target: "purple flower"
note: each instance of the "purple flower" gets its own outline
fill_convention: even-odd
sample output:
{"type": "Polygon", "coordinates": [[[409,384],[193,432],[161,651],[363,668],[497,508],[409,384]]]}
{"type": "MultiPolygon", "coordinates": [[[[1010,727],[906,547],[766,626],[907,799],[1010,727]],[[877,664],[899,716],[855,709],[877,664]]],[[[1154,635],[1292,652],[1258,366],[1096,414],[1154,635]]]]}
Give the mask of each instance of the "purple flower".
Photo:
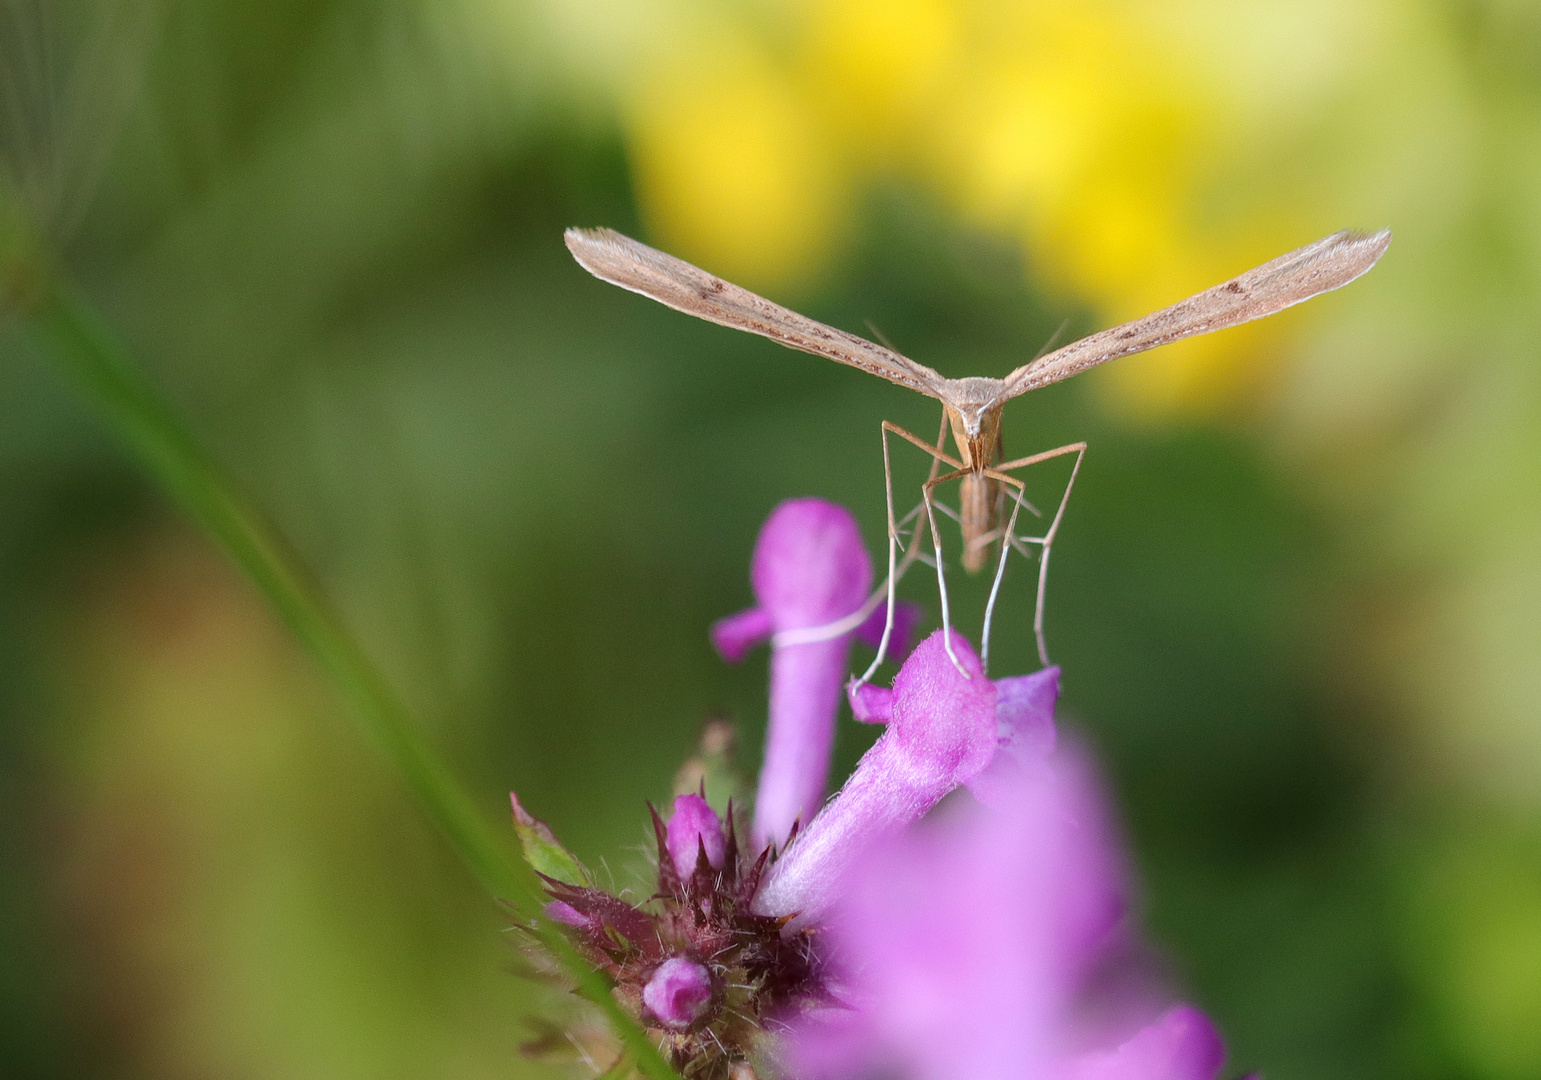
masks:
{"type": "MultiPolygon", "coordinates": [[[[528,860],[559,873],[542,873],[548,897],[545,915],[566,929],[568,939],[582,957],[611,981],[616,1001],[646,1028],[649,1036],[674,1065],[687,1075],[720,1077],[768,1042],[767,1021],[822,997],[811,933],[788,931],[785,921],[753,912],[752,901],[772,853],[767,848],[752,856],[741,848],[732,818],[724,825],[699,794],[678,798],[668,822],[652,811],[658,862],[656,889],[641,905],[595,886],[589,873],[562,847],[551,831],[514,801],[516,829],[528,860]]],[[[551,959],[531,943],[537,962],[549,969],[551,959]]],[[[529,1050],[544,1053],[539,1040],[529,1050]]]]}
{"type": "MultiPolygon", "coordinates": [[[[783,501],[769,516],[757,541],[750,578],[759,606],[719,621],[712,629],[712,641],[725,660],[737,663],[754,644],[773,640],[769,717],[764,762],[758,787],[752,838],[755,845],[784,844],[796,821],[808,822],[819,810],[826,791],[836,712],[846,674],[851,633],[874,638],[881,635],[883,616],[860,617],[872,583],[872,566],[853,516],[842,507],[816,498],[783,501]]],[[[896,638],[901,644],[914,620],[914,609],[904,609],[896,638]]]]}
{"type": "Polygon", "coordinates": [[[857,720],[888,725],[836,797],[822,807],[835,717],[851,634],[882,633],[864,602],[873,573],[852,517],[838,506],[807,498],[778,506],[759,536],[752,576],[759,607],[717,623],[712,640],[730,661],[767,637],[773,641],[770,718],[752,850],[741,848],[734,818],[720,819],[701,794],[678,796],[667,822],[652,812],[658,852],[658,889],[641,907],[603,890],[545,826],[512,800],[515,830],[552,898],[546,909],[587,959],[612,979],[617,997],[686,1076],[773,1075],[797,1080],[1214,1080],[1225,1055],[1219,1035],[1201,1011],[1171,1001],[1127,915],[1128,876],[1112,817],[1087,753],[1057,739],[1053,715],[1059,691],[1058,668],[991,682],[966,638],[935,632],[915,649],[889,687],[851,683],[847,692],[857,720]]]}
{"type": "Polygon", "coordinates": [[[953,632],[954,651],[972,676],[966,679],[947,655],[940,630],[918,645],[896,677],[891,691],[870,684],[853,689],[853,708],[859,720],[887,720],[888,728],[860,761],[849,781],[769,870],[755,902],[758,912],[774,915],[797,915],[800,924],[819,921],[846,885],[845,870],[867,846],[914,823],[952,790],[982,773],[995,754],[1001,738],[997,715],[997,688],[984,674],[980,662],[965,638],[953,632]]]}
{"type": "MultiPolygon", "coordinates": [[[[990,767],[989,805],[973,800],[914,828],[868,843],[843,872],[824,919],[822,950],[842,1006],[805,1013],[789,1042],[790,1073],[802,1080],[841,1080],[879,1075],[915,1080],[1213,1080],[1224,1060],[1223,1044],[1204,1014],[1185,1006],[1174,1007],[1137,976],[1135,940],[1124,921],[1125,871],[1098,785],[1083,753],[1062,747],[1050,757],[999,754],[990,767]]],[[[1048,677],[996,691],[998,701],[1029,689],[1018,701],[1050,698],[1048,677]]],[[[1003,712],[1002,745],[1021,747],[1022,730],[1010,731],[1010,703],[1003,712]]],[[[1026,745],[1043,747],[1041,733],[1026,745]]]]}

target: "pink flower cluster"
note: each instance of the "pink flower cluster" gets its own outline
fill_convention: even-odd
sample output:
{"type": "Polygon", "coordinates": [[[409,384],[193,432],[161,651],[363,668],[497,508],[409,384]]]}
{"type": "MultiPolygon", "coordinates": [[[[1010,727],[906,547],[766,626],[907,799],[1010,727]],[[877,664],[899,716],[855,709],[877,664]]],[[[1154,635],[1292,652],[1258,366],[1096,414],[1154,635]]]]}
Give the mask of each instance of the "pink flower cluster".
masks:
{"type": "Polygon", "coordinates": [[[936,632],[907,657],[890,688],[845,682],[851,636],[878,637],[881,623],[863,618],[873,571],[853,518],[839,506],[807,498],[784,503],[769,517],[756,546],[752,576],[758,607],[718,623],[712,637],[725,658],[736,661],[760,640],[772,642],[769,724],[751,842],[742,847],[732,814],[725,824],[700,793],[677,797],[667,823],[654,813],[659,875],[653,898],[638,906],[597,886],[586,869],[513,799],[515,825],[528,858],[548,884],[547,916],[566,927],[577,951],[611,979],[616,997],[686,1077],[815,1080],[1215,1080],[1224,1061],[1224,1045],[1206,1016],[1167,993],[1128,915],[1128,876],[1109,809],[1088,754],[1055,733],[1059,670],[991,681],[967,639],[936,632]],[[844,690],[857,720],[887,726],[837,794],[825,802],[835,721],[844,690]]]}
{"type": "MultiPolygon", "coordinates": [[[[1058,694],[1058,669],[991,682],[965,638],[954,634],[953,645],[969,676],[950,662],[938,631],[914,650],[889,688],[853,686],[850,703],[858,720],[888,725],[838,794],[817,812],[767,872],[752,903],[756,913],[789,918],[789,930],[815,931],[824,982],[823,998],[786,1017],[789,1028],[779,1058],[782,1071],[801,1080],[853,1080],[877,1076],[924,1080],[1215,1080],[1225,1053],[1216,1029],[1199,1010],[1172,1001],[1153,979],[1127,914],[1127,873],[1102,790],[1086,753],[1057,741],[1052,713],[1058,694]],[[934,812],[941,800],[961,788],[969,793],[934,812]]],[[[846,511],[813,499],[778,507],[761,535],[753,575],[761,606],[776,627],[833,620],[855,608],[870,585],[870,563],[846,511]]],[[[777,808],[773,839],[791,827],[785,816],[823,798],[836,699],[829,671],[845,662],[844,641],[779,649],[773,661],[771,718],[760,796],[777,808]],[[827,649],[821,661],[788,662],[788,649],[827,649]]]]}

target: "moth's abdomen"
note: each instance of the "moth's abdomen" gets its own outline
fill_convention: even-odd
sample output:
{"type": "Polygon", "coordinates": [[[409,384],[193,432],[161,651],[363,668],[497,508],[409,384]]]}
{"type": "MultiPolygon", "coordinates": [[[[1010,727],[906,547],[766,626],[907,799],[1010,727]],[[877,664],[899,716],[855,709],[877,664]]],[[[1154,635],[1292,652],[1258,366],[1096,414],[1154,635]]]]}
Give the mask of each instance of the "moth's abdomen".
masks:
{"type": "Polygon", "coordinates": [[[997,482],[977,473],[972,472],[961,478],[960,511],[963,546],[962,564],[967,573],[977,573],[989,563],[994,537],[997,482]]]}

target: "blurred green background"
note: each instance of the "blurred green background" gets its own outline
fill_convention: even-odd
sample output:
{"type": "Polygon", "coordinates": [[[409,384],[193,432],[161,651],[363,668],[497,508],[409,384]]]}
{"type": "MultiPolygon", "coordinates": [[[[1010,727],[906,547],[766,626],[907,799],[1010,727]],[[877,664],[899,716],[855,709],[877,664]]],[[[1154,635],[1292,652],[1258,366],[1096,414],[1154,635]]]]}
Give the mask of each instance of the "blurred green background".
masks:
{"type": "MultiPolygon", "coordinates": [[[[1046,343],[1149,310],[1343,226],[1394,228],[1397,242],[1369,278],[1274,320],[1137,357],[1012,404],[1006,442],[1013,453],[1091,441],[1049,581],[1049,643],[1065,669],[1064,711],[1103,751],[1143,879],[1146,918],[1188,991],[1227,1031],[1232,1067],[1275,1079],[1541,1078],[1541,4],[1524,0],[889,0],[89,0],[0,0],[1,228],[33,233],[297,548],[493,817],[511,786],[583,856],[623,880],[641,862],[642,800],[663,798],[708,714],[734,717],[752,766],[763,727],[764,654],[725,668],[705,641],[709,621],[750,603],[746,565],[758,524],[780,498],[814,493],[852,506],[874,547],[882,538],[880,419],[931,432],[935,404],[858,372],[683,317],[588,278],[560,245],[563,226],[611,224],[857,333],[868,319],[901,350],[951,375],[1006,373],[1046,343]]],[[[249,587],[143,477],[8,316],[0,334],[0,1074],[17,1077],[289,1078],[551,1076],[516,1054],[534,994],[515,976],[502,918],[429,828],[249,587]]],[[[1033,667],[1030,577],[1017,567],[996,629],[997,673],[1033,667]]],[[[842,720],[839,769],[872,737],[842,720]]],[[[982,586],[966,583],[958,609],[976,626],[982,586]]],[[[936,616],[933,590],[919,573],[906,586],[936,616]]]]}

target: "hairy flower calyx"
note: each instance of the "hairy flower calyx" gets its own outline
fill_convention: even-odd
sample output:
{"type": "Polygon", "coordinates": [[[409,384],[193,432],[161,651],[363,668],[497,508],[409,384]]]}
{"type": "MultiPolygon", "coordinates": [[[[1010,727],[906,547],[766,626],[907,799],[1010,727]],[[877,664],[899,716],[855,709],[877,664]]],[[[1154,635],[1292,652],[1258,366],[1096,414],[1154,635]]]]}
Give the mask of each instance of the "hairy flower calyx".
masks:
{"type": "Polygon", "coordinates": [[[550,896],[546,914],[566,928],[574,944],[588,961],[615,981],[615,997],[639,1020],[686,1080],[727,1080],[763,1051],[766,1019],[821,991],[810,932],[788,932],[785,919],[755,913],[750,906],[773,852],[767,847],[751,860],[741,849],[730,805],[725,826],[699,794],[678,797],[668,823],[650,806],[657,847],[657,892],[640,907],[588,884],[543,876],[550,896]],[[693,842],[694,859],[685,855],[693,842]]]}

